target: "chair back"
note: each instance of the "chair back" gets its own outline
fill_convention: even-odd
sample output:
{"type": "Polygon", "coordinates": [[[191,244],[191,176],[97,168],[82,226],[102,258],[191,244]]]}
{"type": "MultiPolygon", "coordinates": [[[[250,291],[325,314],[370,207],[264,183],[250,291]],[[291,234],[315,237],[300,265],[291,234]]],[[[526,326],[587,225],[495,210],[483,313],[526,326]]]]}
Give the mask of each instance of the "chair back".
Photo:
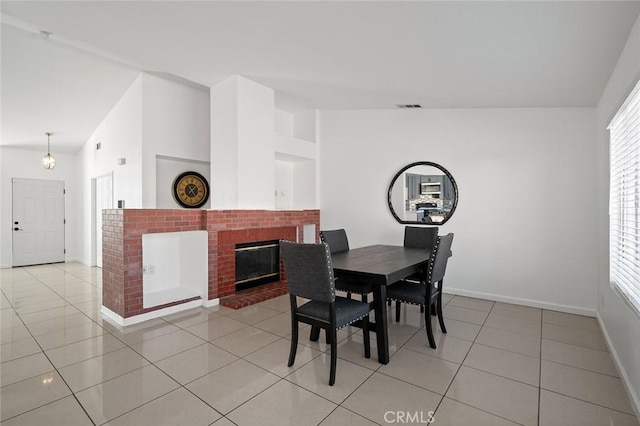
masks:
{"type": "Polygon", "coordinates": [[[317,301],[332,303],[335,299],[335,286],[329,246],[325,243],[315,244],[305,244],[280,240],[280,252],[282,256],[290,294],[317,301]]]}
{"type": "Polygon", "coordinates": [[[444,277],[448,260],[452,255],[451,248],[454,235],[452,232],[443,236],[439,237],[435,249],[435,258],[433,255],[428,273],[428,279],[433,284],[442,281],[444,277]]]}
{"type": "Polygon", "coordinates": [[[438,235],[438,227],[419,227],[405,226],[404,243],[404,247],[410,248],[429,249],[434,249],[438,235]]]}
{"type": "Polygon", "coordinates": [[[347,251],[349,250],[349,245],[347,235],[345,229],[338,229],[332,230],[320,231],[320,235],[321,241],[328,244],[332,254],[347,251]]]}

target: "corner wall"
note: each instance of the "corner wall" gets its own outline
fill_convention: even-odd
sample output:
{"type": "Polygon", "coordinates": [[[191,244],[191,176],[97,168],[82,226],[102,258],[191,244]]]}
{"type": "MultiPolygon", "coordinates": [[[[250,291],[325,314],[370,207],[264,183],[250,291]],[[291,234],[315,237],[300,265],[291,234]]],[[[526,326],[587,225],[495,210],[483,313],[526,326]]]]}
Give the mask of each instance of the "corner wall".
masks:
{"type": "MultiPolygon", "coordinates": [[[[113,173],[113,192],[114,208],[118,200],[125,200],[125,208],[156,208],[157,188],[156,164],[158,156],[186,160],[209,160],[209,89],[145,73],[141,73],[96,130],[77,156],[81,164],[80,179],[82,189],[78,205],[81,222],[78,244],[81,262],[93,265],[93,218],[92,179],[113,173]],[[117,158],[126,158],[126,164],[118,165],[117,158]],[[98,142],[103,146],[100,150],[95,150],[98,142]]],[[[163,190],[170,194],[171,186],[167,185],[163,190]]]]}
{"type": "Polygon", "coordinates": [[[609,197],[609,132],[607,128],[610,121],[640,78],[640,18],[634,25],[627,42],[597,107],[596,129],[597,133],[597,148],[598,202],[598,219],[597,228],[599,232],[598,244],[599,256],[598,294],[597,313],[612,353],[616,360],[635,406],[636,414],[640,415],[640,318],[611,286],[609,276],[609,216],[608,211],[609,197]]]}
{"type": "MultiPolygon", "coordinates": [[[[157,163],[157,156],[169,157],[176,160],[177,164],[188,168],[184,171],[195,169],[186,165],[190,161],[210,162],[210,100],[209,89],[203,86],[175,81],[144,72],[142,79],[142,208],[157,208],[157,193],[171,199],[171,185],[177,174],[165,178],[169,180],[169,184],[158,188],[157,163]]],[[[206,170],[205,176],[209,176],[209,166],[204,164],[199,167],[206,170]]],[[[175,201],[170,208],[181,208],[175,201]]]]}
{"type": "Polygon", "coordinates": [[[79,181],[80,188],[78,202],[79,221],[78,248],[80,261],[93,266],[93,252],[95,243],[93,239],[94,213],[92,179],[109,174],[113,174],[113,196],[114,208],[118,200],[124,200],[126,208],[141,208],[142,202],[142,75],[140,75],[105,118],[78,154],[79,181]],[[126,165],[117,165],[117,158],[126,158],[126,165]],[[101,150],[96,149],[96,143],[101,143],[101,150]]]}

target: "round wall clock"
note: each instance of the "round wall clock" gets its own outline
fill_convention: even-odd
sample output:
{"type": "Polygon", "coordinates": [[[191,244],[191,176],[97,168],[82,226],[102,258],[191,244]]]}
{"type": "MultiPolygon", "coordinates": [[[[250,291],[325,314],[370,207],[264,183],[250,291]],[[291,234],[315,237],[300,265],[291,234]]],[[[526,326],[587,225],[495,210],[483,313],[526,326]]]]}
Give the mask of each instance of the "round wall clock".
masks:
{"type": "Polygon", "coordinates": [[[188,208],[200,208],[206,203],[209,197],[209,185],[205,177],[199,173],[192,171],[188,171],[177,176],[173,184],[173,195],[176,201],[182,206],[188,208]]]}

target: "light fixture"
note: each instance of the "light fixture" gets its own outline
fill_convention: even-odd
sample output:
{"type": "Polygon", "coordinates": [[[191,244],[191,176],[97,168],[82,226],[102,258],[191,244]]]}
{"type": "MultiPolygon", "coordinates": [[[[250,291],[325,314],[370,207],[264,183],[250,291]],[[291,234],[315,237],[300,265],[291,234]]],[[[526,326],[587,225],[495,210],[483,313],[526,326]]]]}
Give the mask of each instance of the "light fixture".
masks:
{"type": "Polygon", "coordinates": [[[50,137],[53,133],[49,132],[45,132],[48,140],[47,144],[48,143],[47,153],[44,157],[43,156],[42,163],[45,169],[50,170],[54,168],[56,163],[56,162],[55,158],[51,155],[50,150],[50,137]]]}

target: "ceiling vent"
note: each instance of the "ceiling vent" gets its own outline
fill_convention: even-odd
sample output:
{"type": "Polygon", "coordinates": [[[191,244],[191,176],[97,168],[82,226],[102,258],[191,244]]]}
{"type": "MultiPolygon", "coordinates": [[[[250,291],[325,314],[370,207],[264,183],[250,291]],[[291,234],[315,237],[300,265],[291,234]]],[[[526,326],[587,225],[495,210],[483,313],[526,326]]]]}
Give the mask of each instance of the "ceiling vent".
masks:
{"type": "Polygon", "coordinates": [[[420,104],[397,104],[396,106],[401,109],[417,109],[422,108],[420,104]]]}

